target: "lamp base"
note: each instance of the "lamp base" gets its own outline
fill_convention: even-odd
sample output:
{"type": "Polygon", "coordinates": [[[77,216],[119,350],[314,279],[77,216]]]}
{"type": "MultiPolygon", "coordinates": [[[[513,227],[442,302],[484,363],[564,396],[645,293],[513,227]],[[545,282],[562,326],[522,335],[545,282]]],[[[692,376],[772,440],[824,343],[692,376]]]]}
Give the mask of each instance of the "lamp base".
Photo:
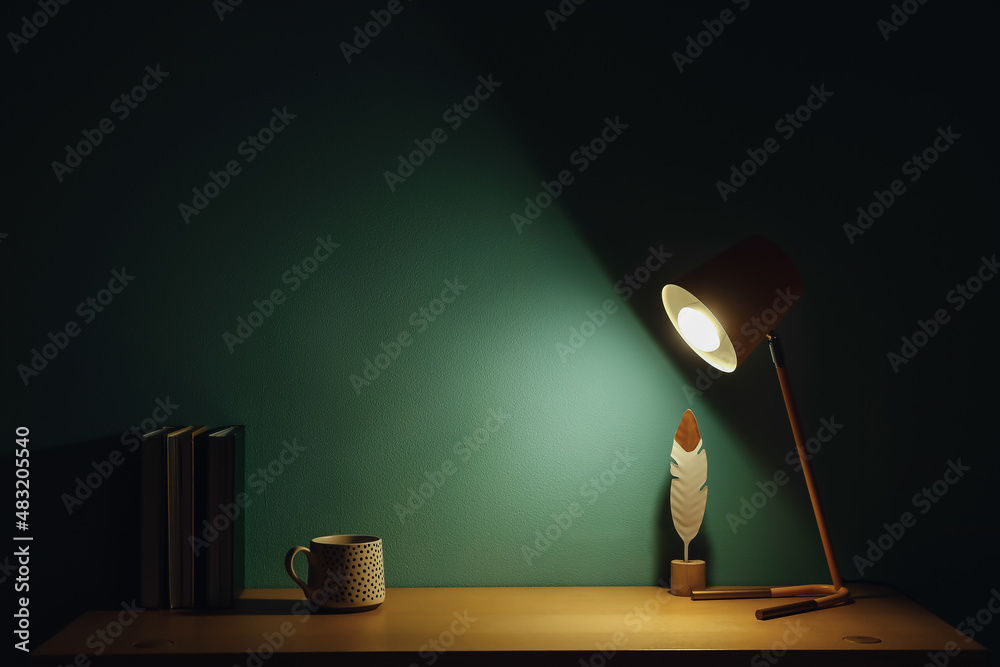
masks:
{"type": "Polygon", "coordinates": [[[832,585],[801,585],[799,586],[769,587],[743,587],[731,589],[717,588],[710,590],[695,589],[691,595],[693,600],[793,597],[800,596],[821,596],[816,598],[798,601],[756,610],[756,619],[764,620],[851,603],[850,591],[844,587],[837,588],[832,585]]]}
{"type": "Polygon", "coordinates": [[[705,590],[706,582],[705,569],[706,565],[705,560],[671,560],[670,594],[677,596],[691,597],[693,590],[705,590]]]}

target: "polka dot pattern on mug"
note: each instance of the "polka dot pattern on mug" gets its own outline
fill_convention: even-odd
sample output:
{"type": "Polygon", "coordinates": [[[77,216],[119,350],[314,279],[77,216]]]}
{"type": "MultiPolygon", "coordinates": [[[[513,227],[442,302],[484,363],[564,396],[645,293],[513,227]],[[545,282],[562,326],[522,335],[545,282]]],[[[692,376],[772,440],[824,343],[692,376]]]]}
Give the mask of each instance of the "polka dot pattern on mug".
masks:
{"type": "Polygon", "coordinates": [[[340,573],[340,585],[333,591],[332,601],[351,604],[382,602],[385,596],[382,543],[380,541],[339,546],[341,548],[324,550],[324,570],[340,573]]]}

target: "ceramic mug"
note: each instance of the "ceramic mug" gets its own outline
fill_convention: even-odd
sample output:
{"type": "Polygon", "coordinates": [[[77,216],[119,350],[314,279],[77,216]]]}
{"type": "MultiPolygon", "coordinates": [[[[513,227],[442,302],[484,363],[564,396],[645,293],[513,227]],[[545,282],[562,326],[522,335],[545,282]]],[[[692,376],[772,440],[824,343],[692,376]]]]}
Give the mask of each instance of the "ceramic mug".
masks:
{"type": "Polygon", "coordinates": [[[297,546],[288,551],[285,558],[285,568],[292,580],[301,587],[308,600],[322,608],[335,611],[356,612],[372,610],[381,605],[385,598],[384,566],[382,540],[377,537],[362,535],[331,535],[311,539],[309,548],[297,546]],[[300,552],[304,552],[309,563],[307,584],[294,572],[293,559],[300,552]]]}

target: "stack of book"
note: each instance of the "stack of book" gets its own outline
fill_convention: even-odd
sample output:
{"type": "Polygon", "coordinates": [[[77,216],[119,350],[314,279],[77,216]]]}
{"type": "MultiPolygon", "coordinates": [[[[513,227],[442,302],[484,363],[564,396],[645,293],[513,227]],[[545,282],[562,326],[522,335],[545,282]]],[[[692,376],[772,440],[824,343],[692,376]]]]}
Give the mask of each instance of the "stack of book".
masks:
{"type": "Polygon", "coordinates": [[[165,427],[142,435],[140,554],[140,606],[147,609],[225,607],[230,605],[244,590],[244,426],[239,425],[211,429],[204,426],[165,427]]]}

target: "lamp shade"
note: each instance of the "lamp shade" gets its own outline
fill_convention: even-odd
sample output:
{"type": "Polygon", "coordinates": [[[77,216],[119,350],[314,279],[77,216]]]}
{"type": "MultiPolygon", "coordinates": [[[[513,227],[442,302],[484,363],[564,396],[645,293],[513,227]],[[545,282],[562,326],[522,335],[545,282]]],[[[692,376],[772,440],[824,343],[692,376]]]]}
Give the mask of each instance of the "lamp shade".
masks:
{"type": "Polygon", "coordinates": [[[664,307],[671,322],[691,348],[703,359],[714,367],[725,372],[733,372],[802,296],[803,287],[800,274],[786,254],[772,242],[760,236],[752,236],[733,246],[664,287],[661,293],[664,307]]]}

